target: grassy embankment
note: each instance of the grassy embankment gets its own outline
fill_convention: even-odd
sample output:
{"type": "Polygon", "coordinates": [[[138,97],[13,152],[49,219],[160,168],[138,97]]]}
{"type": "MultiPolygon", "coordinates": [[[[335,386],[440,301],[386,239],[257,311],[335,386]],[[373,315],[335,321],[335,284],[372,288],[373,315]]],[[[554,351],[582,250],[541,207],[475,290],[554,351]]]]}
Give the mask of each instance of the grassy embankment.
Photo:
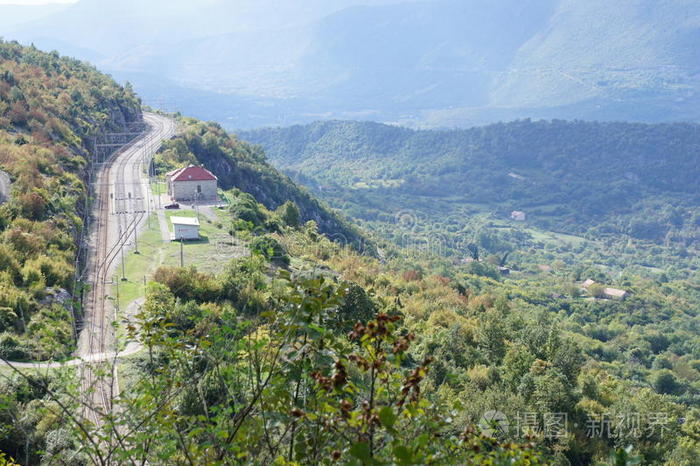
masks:
{"type": "MultiPolygon", "coordinates": [[[[144,284],[159,266],[181,266],[181,246],[179,242],[163,241],[157,214],[152,214],[150,224],[139,234],[139,252],[131,251],[125,255],[125,281],[119,280],[119,305],[122,310],[144,294],[144,284]]],[[[200,239],[196,241],[187,241],[182,244],[182,258],[185,266],[196,266],[200,271],[216,273],[233,258],[247,254],[247,250],[241,241],[230,236],[228,230],[232,218],[225,209],[203,208],[200,212],[200,239]]],[[[169,219],[174,216],[185,217],[196,217],[195,211],[187,209],[164,212],[170,234],[173,230],[169,219]]],[[[120,264],[117,270],[117,276],[121,278],[122,270],[120,264]]],[[[116,289],[111,293],[116,297],[116,289]]]]}

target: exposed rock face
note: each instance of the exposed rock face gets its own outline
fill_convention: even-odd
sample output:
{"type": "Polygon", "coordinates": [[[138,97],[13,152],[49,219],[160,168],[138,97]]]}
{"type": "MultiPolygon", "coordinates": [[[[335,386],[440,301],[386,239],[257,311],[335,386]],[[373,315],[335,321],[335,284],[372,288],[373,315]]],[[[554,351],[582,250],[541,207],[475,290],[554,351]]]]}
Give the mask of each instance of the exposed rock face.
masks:
{"type": "Polygon", "coordinates": [[[70,293],[66,290],[62,288],[46,288],[44,298],[39,302],[43,306],[49,307],[55,304],[57,304],[67,309],[71,307],[69,302],[71,298],[70,293]]]}
{"type": "Polygon", "coordinates": [[[0,170],[0,204],[2,204],[8,200],[10,195],[10,186],[11,184],[9,175],[5,171],[0,170]]]}

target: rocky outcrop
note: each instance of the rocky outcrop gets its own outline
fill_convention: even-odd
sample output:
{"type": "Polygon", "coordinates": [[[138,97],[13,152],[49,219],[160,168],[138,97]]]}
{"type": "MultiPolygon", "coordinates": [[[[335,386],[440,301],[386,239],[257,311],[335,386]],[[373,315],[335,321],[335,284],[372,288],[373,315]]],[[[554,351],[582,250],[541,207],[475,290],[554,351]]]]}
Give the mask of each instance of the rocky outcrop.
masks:
{"type": "Polygon", "coordinates": [[[10,191],[11,181],[9,176],[5,171],[0,170],[0,204],[2,204],[9,200],[10,195],[10,191]]]}

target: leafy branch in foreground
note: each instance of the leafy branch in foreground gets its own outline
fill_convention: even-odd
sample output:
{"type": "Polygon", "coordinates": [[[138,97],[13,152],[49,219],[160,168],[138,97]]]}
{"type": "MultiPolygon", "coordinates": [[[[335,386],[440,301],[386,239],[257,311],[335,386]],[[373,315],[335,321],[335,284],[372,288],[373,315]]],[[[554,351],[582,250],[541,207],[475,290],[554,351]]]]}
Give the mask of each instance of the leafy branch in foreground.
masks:
{"type": "MultiPolygon", "coordinates": [[[[128,332],[143,343],[146,353],[123,369],[122,390],[112,414],[105,417],[101,431],[117,433],[118,444],[109,450],[109,461],[119,464],[331,464],[431,464],[450,463],[539,464],[541,456],[529,445],[504,444],[482,435],[469,426],[456,424],[449,408],[425,396],[422,387],[431,362],[429,357],[417,364],[408,353],[414,336],[402,328],[402,317],[393,309],[380,310],[370,321],[358,322],[347,336],[338,326],[338,310],[344,305],[349,285],[320,276],[292,278],[285,272],[271,286],[267,309],[253,318],[243,318],[227,303],[178,301],[165,285],[151,284],[145,305],[128,332]]],[[[104,442],[82,443],[87,455],[95,448],[104,448],[104,442]]]]}

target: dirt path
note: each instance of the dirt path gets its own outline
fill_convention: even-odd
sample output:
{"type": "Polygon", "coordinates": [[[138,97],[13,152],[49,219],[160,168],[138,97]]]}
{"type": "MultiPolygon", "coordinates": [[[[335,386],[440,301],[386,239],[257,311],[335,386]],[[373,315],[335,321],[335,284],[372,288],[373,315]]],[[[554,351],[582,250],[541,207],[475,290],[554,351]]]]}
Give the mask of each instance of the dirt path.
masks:
{"type": "Polygon", "coordinates": [[[157,213],[159,225],[161,233],[161,237],[164,242],[170,242],[170,235],[169,228],[167,223],[167,219],[163,210],[158,210],[157,213]]]}

